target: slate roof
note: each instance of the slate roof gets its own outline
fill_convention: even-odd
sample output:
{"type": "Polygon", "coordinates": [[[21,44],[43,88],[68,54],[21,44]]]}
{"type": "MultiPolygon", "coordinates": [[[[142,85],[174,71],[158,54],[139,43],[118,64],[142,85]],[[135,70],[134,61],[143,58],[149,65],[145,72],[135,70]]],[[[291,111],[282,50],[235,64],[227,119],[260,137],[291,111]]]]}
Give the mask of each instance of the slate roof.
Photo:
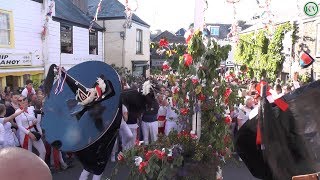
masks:
{"type": "MultiPolygon", "coordinates": [[[[55,0],[55,17],[54,15],[53,19],[61,22],[67,22],[77,26],[89,28],[90,24],[90,23],[92,19],[83,12],[69,0],[55,0]]],[[[95,23],[94,22],[93,28],[99,30],[105,30],[102,27],[95,23]]]]}
{"type": "MultiPolygon", "coordinates": [[[[211,36],[214,37],[217,39],[221,39],[220,40],[226,39],[231,30],[231,24],[224,24],[217,23],[213,24],[207,24],[207,26],[210,33],[210,27],[213,26],[219,26],[219,36],[211,36]]],[[[246,29],[252,25],[244,25],[240,27],[242,28],[242,30],[246,29]]]]}
{"type": "Polygon", "coordinates": [[[175,34],[177,36],[184,36],[186,32],[187,31],[183,28],[179,29],[175,34]]]}
{"type": "MultiPolygon", "coordinates": [[[[103,0],[101,6],[101,10],[98,15],[98,19],[104,20],[121,19],[125,19],[125,7],[122,3],[117,0],[103,0]]],[[[90,16],[94,16],[94,15],[96,11],[99,0],[88,0],[88,11],[90,15],[90,16]]],[[[132,16],[132,20],[145,26],[150,27],[150,25],[148,24],[136,15],[134,13],[132,16]]]]}
{"type": "Polygon", "coordinates": [[[163,32],[158,35],[152,39],[150,40],[153,42],[159,42],[160,39],[165,38],[167,39],[169,43],[179,43],[184,44],[185,42],[185,38],[182,36],[177,36],[174,34],[166,30],[166,31],[163,32]]]}

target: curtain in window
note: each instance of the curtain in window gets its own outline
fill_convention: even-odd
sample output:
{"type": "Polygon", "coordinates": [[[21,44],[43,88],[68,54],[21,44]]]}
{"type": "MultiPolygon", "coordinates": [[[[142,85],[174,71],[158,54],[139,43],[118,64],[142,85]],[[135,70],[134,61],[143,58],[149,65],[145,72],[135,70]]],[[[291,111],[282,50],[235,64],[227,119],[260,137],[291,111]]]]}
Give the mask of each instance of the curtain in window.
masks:
{"type": "Polygon", "coordinates": [[[0,11],[0,45],[9,45],[10,43],[10,27],[9,14],[1,13],[0,11]]]}

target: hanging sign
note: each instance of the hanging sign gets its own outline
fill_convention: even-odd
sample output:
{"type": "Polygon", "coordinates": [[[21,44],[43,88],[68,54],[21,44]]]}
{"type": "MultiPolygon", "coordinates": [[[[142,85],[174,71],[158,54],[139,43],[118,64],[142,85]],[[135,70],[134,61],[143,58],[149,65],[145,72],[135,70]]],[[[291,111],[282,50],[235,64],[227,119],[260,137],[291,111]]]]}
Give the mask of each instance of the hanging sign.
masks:
{"type": "Polygon", "coordinates": [[[18,66],[31,66],[32,64],[32,54],[14,54],[4,53],[0,53],[0,67],[18,66]]]}

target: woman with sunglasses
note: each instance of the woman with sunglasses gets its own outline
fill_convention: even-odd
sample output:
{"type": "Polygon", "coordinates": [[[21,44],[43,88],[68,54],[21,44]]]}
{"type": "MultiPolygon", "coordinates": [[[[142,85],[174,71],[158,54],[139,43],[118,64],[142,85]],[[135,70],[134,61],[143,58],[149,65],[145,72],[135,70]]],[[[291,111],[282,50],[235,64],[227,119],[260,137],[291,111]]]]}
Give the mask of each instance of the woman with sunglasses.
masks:
{"type": "Polygon", "coordinates": [[[39,153],[39,157],[44,160],[45,160],[46,150],[43,142],[41,138],[37,139],[33,132],[36,132],[35,126],[39,130],[39,134],[42,135],[42,132],[38,121],[36,117],[35,118],[34,107],[32,106],[28,106],[29,103],[26,97],[22,96],[18,97],[18,102],[21,110],[24,112],[15,118],[18,126],[19,136],[20,141],[22,148],[26,149],[27,150],[32,151],[32,145],[37,149],[39,153]]]}

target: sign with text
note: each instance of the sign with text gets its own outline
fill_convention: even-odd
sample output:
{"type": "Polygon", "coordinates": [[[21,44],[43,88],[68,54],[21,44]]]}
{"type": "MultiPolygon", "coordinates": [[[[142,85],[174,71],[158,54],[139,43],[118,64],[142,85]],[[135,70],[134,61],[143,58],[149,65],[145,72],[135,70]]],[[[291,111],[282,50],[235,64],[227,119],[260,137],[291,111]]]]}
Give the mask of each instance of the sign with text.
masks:
{"type": "Polygon", "coordinates": [[[18,66],[31,66],[32,64],[32,54],[14,54],[4,53],[0,53],[0,67],[18,66]]]}

